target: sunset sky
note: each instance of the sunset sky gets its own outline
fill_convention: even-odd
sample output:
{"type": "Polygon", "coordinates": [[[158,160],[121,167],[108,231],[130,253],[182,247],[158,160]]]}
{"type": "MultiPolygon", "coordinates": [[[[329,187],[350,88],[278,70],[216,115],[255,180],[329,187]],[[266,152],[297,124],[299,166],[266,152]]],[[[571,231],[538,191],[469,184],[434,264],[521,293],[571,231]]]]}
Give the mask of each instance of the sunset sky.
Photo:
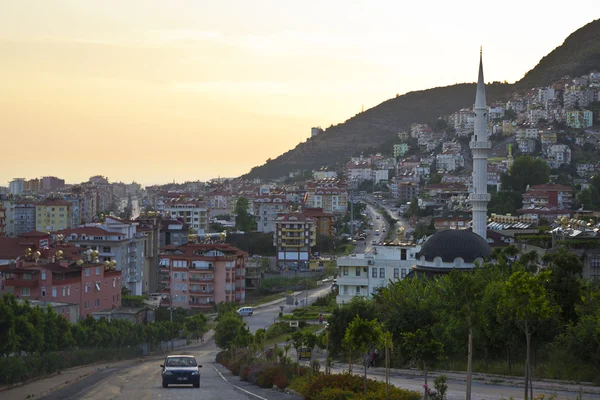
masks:
{"type": "Polygon", "coordinates": [[[0,127],[3,151],[0,172],[0,186],[16,177],[31,178],[54,175],[76,184],[100,173],[112,181],[139,182],[144,184],[238,176],[296,146],[310,135],[310,127],[336,124],[399,93],[476,80],[479,46],[483,44],[486,81],[516,81],[575,30],[596,18],[597,0],[577,2],[577,12],[566,12],[545,1],[424,1],[420,2],[324,0],[317,1],[247,0],[4,0],[0,2],[0,127]]]}

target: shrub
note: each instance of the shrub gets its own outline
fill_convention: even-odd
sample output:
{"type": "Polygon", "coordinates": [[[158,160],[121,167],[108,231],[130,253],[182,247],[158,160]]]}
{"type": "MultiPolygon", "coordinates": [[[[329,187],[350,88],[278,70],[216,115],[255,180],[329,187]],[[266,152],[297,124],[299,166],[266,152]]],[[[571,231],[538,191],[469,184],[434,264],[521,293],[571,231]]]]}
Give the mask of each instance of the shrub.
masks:
{"type": "Polygon", "coordinates": [[[244,381],[248,381],[251,368],[251,366],[249,365],[244,365],[240,370],[240,380],[244,381]]]}
{"type": "Polygon", "coordinates": [[[290,382],[290,379],[281,368],[279,368],[276,373],[273,377],[273,382],[272,382],[277,388],[281,390],[285,389],[289,386],[290,382]]]}
{"type": "Polygon", "coordinates": [[[239,376],[240,372],[241,362],[238,360],[234,360],[229,363],[229,369],[232,373],[233,375],[238,376],[239,376]]]}
{"type": "Polygon", "coordinates": [[[356,397],[356,393],[351,391],[338,388],[326,388],[319,392],[311,399],[316,400],[350,400],[356,397]]]}
{"type": "MultiPolygon", "coordinates": [[[[362,395],[364,389],[363,382],[363,377],[344,373],[345,374],[323,375],[319,375],[313,378],[312,383],[306,386],[300,387],[297,391],[302,394],[304,399],[320,399],[319,395],[327,389],[335,388],[340,390],[340,392],[331,392],[331,396],[337,395],[343,396],[345,392],[351,392],[357,395],[362,395]]],[[[419,400],[421,397],[420,393],[390,386],[389,391],[389,396],[386,397],[384,383],[368,379],[367,382],[367,394],[366,399],[371,400],[419,400]]],[[[338,397],[345,400],[348,397],[338,397]]],[[[332,399],[337,399],[337,397],[332,397],[332,399]]],[[[363,398],[362,396],[357,398],[363,398]]]]}

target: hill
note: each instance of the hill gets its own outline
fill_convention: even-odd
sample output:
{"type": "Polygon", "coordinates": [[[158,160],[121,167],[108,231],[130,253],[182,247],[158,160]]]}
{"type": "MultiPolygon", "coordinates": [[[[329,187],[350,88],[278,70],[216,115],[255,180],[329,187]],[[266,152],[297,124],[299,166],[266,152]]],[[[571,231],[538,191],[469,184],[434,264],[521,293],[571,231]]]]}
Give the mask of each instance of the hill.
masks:
{"type": "MultiPolygon", "coordinates": [[[[318,136],[300,144],[275,159],[267,161],[264,165],[253,168],[244,178],[274,179],[298,170],[312,170],[326,165],[331,166],[347,161],[351,156],[363,153],[367,154],[385,149],[389,151],[399,130],[408,128],[411,123],[430,123],[440,116],[452,113],[462,108],[472,107],[475,96],[476,84],[460,84],[412,92],[390,99],[335,126],[331,126],[318,136]]],[[[587,24],[573,33],[558,47],[545,57],[519,81],[513,85],[494,83],[486,86],[488,103],[508,99],[511,93],[525,88],[548,85],[566,75],[577,76],[589,73],[593,69],[600,69],[600,19],[587,24]]]]}
{"type": "Polygon", "coordinates": [[[540,60],[540,61],[532,70],[528,71],[522,79],[515,84],[519,89],[549,85],[549,84],[566,76],[576,77],[586,74],[595,69],[600,71],[600,18],[587,24],[570,35],[565,40],[562,44],[540,60]]]}

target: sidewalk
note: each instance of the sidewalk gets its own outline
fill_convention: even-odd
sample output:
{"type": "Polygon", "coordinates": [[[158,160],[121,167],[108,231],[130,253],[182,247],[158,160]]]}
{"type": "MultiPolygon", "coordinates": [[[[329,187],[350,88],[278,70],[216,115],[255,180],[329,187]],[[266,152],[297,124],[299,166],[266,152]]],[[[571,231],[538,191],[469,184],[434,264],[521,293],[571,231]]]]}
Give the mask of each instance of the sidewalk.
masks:
{"type": "MultiPolygon", "coordinates": [[[[122,369],[142,362],[154,360],[161,360],[170,350],[159,353],[154,353],[145,357],[140,357],[133,359],[87,365],[71,368],[40,379],[9,386],[0,387],[0,398],[15,400],[36,398],[40,398],[46,396],[55,391],[63,389],[82,379],[86,378],[92,375],[114,369],[122,369]]],[[[202,346],[210,340],[215,333],[212,329],[204,335],[204,343],[199,343],[195,341],[187,345],[175,349],[174,351],[183,352],[187,349],[191,349],[202,346]]]]}

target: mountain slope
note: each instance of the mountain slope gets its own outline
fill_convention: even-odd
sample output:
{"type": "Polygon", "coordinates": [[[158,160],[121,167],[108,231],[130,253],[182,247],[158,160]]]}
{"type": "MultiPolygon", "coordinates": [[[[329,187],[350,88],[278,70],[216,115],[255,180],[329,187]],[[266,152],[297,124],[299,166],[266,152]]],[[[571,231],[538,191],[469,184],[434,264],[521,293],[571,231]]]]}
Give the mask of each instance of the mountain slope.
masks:
{"type": "Polygon", "coordinates": [[[526,73],[524,77],[515,84],[519,88],[528,88],[548,85],[555,81],[560,79],[565,76],[577,77],[586,74],[595,69],[600,71],[600,19],[597,19],[579,29],[568,36],[562,44],[540,60],[536,67],[526,73]]]}
{"type": "MultiPolygon", "coordinates": [[[[252,169],[244,178],[253,178],[274,179],[298,170],[310,170],[347,161],[351,156],[383,149],[392,145],[399,130],[408,129],[410,124],[432,122],[440,116],[452,113],[462,108],[472,107],[475,97],[475,84],[459,84],[450,86],[412,92],[386,101],[340,124],[331,127],[315,138],[311,138],[273,160],[252,169]]],[[[587,24],[573,33],[558,47],[545,57],[516,84],[492,84],[486,86],[488,105],[495,101],[506,100],[512,92],[532,87],[548,85],[566,75],[577,76],[589,73],[593,69],[600,70],[600,19],[587,24]]]]}

